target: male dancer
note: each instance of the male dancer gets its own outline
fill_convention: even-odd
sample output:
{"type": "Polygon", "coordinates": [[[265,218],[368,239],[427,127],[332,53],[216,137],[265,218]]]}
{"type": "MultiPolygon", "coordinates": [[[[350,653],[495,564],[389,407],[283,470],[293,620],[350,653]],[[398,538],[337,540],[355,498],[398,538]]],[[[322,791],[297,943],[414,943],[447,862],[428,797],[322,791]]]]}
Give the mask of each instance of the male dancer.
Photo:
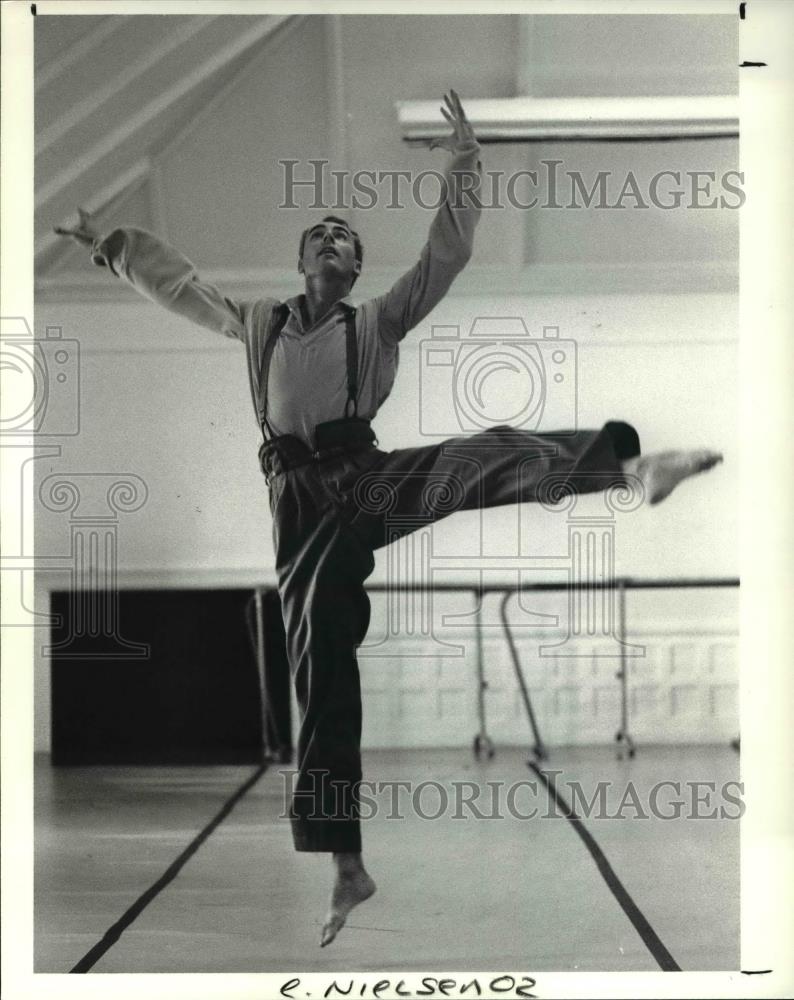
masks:
{"type": "Polygon", "coordinates": [[[330,215],[301,234],[298,268],[305,280],[305,292],[282,303],[270,298],[237,303],[199,279],[191,263],[177,251],[143,230],[121,228],[100,239],[83,210],[77,228],[55,230],[91,247],[93,262],[107,267],[157,303],[245,344],[252,397],[264,439],[259,458],[269,488],[278,581],[290,663],[302,718],[298,744],[298,775],[290,814],[296,850],[332,853],[336,879],[321,937],[323,947],[334,939],[352,908],[374,894],[375,886],[362,862],[356,787],[361,779],[361,701],[356,651],[368,630],[370,607],[363,583],[374,567],[373,550],[410,531],[411,515],[435,521],[455,511],[537,500],[550,476],[574,491],[593,492],[634,479],[652,504],[666,497],[682,480],[716,464],[722,456],[710,451],[676,451],[641,457],[638,435],[627,423],[611,422],[601,429],[562,434],[536,434],[503,426],[429,446],[385,452],[378,449],[369,423],[390,392],[397,371],[399,341],[436,306],[470,258],[479,209],[476,200],[467,195],[480,173],[479,146],[456,93],[451,90],[440,110],[452,128],[452,135],[429,144],[450,150],[447,197],[435,216],[419,260],[387,293],[354,307],[349,294],[362,269],[363,249],[359,237],[345,221],[330,215]]]}

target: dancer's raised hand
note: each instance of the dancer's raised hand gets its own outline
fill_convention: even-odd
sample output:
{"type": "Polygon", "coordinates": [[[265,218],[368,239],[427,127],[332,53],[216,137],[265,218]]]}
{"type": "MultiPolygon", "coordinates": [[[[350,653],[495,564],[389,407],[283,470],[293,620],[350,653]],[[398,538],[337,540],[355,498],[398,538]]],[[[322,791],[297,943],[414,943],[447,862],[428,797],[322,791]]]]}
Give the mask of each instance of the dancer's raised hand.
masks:
{"type": "Polygon", "coordinates": [[[459,144],[469,141],[476,141],[475,134],[462,106],[459,96],[453,88],[449,93],[444,95],[445,106],[440,107],[441,113],[453,128],[453,135],[433,139],[429,144],[429,149],[444,148],[453,153],[459,144]]]}
{"type": "Polygon", "coordinates": [[[79,222],[77,226],[73,228],[55,227],[54,231],[57,235],[71,237],[81,245],[90,247],[99,234],[92,226],[90,214],[81,208],[77,208],[79,222]]]}

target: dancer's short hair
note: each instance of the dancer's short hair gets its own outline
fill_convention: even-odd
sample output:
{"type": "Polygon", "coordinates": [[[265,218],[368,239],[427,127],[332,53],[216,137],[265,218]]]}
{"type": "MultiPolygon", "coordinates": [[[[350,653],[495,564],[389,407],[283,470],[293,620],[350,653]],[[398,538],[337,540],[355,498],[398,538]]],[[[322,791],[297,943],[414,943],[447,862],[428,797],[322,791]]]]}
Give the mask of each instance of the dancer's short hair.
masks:
{"type": "MultiPolygon", "coordinates": [[[[320,222],[332,222],[343,225],[352,235],[354,243],[354,251],[355,259],[359,264],[360,269],[363,265],[363,245],[358,234],[345,219],[332,215],[327,215],[320,222]]],[[[317,223],[314,224],[305,229],[301,235],[299,250],[299,257],[302,259],[306,239],[311,229],[315,228],[317,223]]],[[[354,274],[351,286],[355,283],[359,275],[354,274]]]]}

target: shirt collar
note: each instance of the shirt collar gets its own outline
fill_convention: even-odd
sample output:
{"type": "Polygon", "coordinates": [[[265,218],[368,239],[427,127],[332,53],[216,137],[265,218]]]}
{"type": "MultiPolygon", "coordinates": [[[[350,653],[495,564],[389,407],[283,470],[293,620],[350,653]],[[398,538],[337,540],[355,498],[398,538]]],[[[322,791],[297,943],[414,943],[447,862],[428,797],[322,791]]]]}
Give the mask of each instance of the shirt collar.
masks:
{"type": "MultiPolygon", "coordinates": [[[[298,295],[285,300],[284,304],[298,321],[301,322],[301,305],[305,298],[305,294],[302,293],[298,295]]],[[[347,311],[355,309],[351,296],[347,295],[341,299],[336,303],[334,308],[341,306],[347,311]]]]}

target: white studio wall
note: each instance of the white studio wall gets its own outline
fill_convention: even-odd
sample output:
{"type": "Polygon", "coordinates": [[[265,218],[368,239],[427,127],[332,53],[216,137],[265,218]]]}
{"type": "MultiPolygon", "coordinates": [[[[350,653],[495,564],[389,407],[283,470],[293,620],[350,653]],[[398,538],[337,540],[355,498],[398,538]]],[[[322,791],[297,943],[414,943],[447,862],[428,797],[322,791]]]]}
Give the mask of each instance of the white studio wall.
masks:
{"type": "MultiPolygon", "coordinates": [[[[81,346],[81,434],[62,441],[62,456],[36,462],[38,482],[52,472],[115,472],[139,475],[149,490],[144,507],[120,518],[118,552],[121,583],[132,586],[222,586],[274,582],[267,490],[257,466],[258,434],[246,385],[242,346],[188,325],[148,304],[94,304],[90,306],[49,304],[39,309],[39,324],[62,327],[64,336],[76,334],[81,346]]],[[[713,293],[705,296],[552,296],[491,300],[451,296],[402,345],[399,381],[375,424],[383,448],[411,446],[421,441],[421,342],[438,326],[458,325],[467,332],[478,315],[523,316],[533,337],[547,324],[575,333],[578,350],[578,423],[587,427],[615,417],[635,422],[647,451],[676,446],[714,445],[725,451],[725,465],[681,489],[661,507],[617,515],[615,527],[616,573],[641,577],[733,576],[737,571],[736,330],[734,297],[713,293]]],[[[500,569],[500,557],[563,555],[567,541],[566,516],[528,506],[454,515],[433,528],[433,550],[449,566],[446,582],[471,582],[465,559],[477,537],[493,557],[492,580],[511,580],[510,573],[500,569]],[[524,549],[514,550],[519,534],[524,549]]],[[[68,516],[37,507],[36,546],[42,558],[68,549],[68,516]]],[[[668,622],[678,596],[663,594],[632,623],[646,628],[668,622]]],[[[373,581],[385,581],[391,575],[389,550],[378,551],[373,581]]],[[[688,608],[687,629],[693,626],[692,610],[703,604],[705,628],[715,609],[700,597],[688,608]]],[[[421,580],[423,569],[402,563],[401,576],[421,580]]],[[[63,576],[41,573],[41,585],[63,586],[63,576]]],[[[597,514],[598,498],[585,497],[581,509],[597,514]]],[[[383,665],[362,657],[363,670],[383,672],[383,665]]],[[[39,720],[39,747],[46,745],[45,720],[39,720]]],[[[724,623],[731,614],[717,601],[718,618],[724,623]]],[[[379,634],[378,602],[370,634],[379,634]]],[[[540,567],[535,578],[559,579],[540,567]]],[[[46,663],[40,663],[39,682],[45,684],[46,663]]],[[[372,733],[389,732],[373,720],[372,733]]]]}
{"type": "MultiPolygon", "coordinates": [[[[174,570],[222,581],[224,573],[267,574],[271,559],[267,496],[256,458],[259,436],[247,386],[242,345],[201,330],[148,304],[106,304],[46,306],[38,311],[39,330],[54,326],[81,343],[80,434],[63,440],[60,466],[78,471],[129,471],[141,476],[150,490],[146,506],[126,522],[120,556],[123,570],[161,577],[174,570]]],[[[701,296],[551,296],[492,300],[450,297],[402,343],[399,380],[376,422],[382,448],[405,447],[421,442],[421,345],[436,327],[460,326],[465,338],[478,316],[523,317],[533,338],[540,338],[542,326],[557,326],[578,348],[577,423],[589,427],[611,419],[627,419],[638,427],[645,451],[680,446],[716,445],[725,452],[726,464],[662,506],[627,523],[626,572],[668,575],[735,571],[736,411],[736,302],[730,295],[701,296]],[[649,518],[664,529],[665,544],[644,535],[638,521],[649,518]]],[[[45,510],[37,516],[37,536],[42,549],[58,545],[59,515],[45,510]]],[[[58,468],[53,459],[37,462],[40,477],[58,468]]],[[[437,527],[437,531],[454,531],[454,522],[437,527]]]]}
{"type": "MultiPolygon", "coordinates": [[[[440,169],[445,154],[406,146],[397,128],[396,101],[438,98],[451,84],[466,98],[736,94],[736,19],[732,17],[308,16],[256,27],[254,18],[133,18],[121,25],[93,24],[130,75],[129,91],[112,101],[91,111],[77,75],[45,71],[84,35],[57,35],[57,17],[40,18],[37,117],[45,131],[62,117],[70,143],[99,150],[105,135],[118,135],[118,144],[72,178],[49,149],[38,161],[36,336],[53,328],[80,346],[80,433],[59,439],[60,455],[41,455],[27,472],[37,488],[50,473],[129,473],[142,479],[148,492],[141,509],[118,516],[118,558],[120,586],[244,586],[273,582],[271,524],[241,346],[164,313],[88,263],[84,252],[46,240],[52,225],[103,189],[109,196],[95,208],[101,229],[129,223],[158,231],[194,260],[201,274],[235,298],[295,295],[301,288],[294,266],[300,230],[318,214],[305,187],[296,210],[278,209],[284,198],[284,160],[327,160],[329,169],[386,171],[440,169]],[[129,70],[151,49],[164,26],[183,35],[158,68],[159,91],[148,92],[154,76],[129,70]],[[217,74],[192,86],[192,67],[201,64],[217,74]],[[157,108],[164,111],[142,124],[140,109],[157,108]]],[[[738,197],[720,206],[721,178],[739,168],[738,143],[728,137],[707,142],[513,145],[484,146],[483,166],[503,177],[534,171],[540,179],[532,192],[525,178],[514,190],[519,200],[549,201],[548,162],[556,161],[562,179],[577,173],[588,189],[607,171],[609,207],[571,206],[568,186],[560,209],[509,205],[483,212],[473,259],[447,299],[405,339],[396,387],[375,423],[383,449],[421,444],[423,427],[423,347],[435,327],[458,327],[467,338],[477,318],[522,319],[536,342],[550,326],[575,345],[577,395],[570,421],[585,427],[620,418],[636,424],[645,450],[706,445],[723,450],[725,465],[684,486],[662,506],[614,516],[615,572],[637,578],[737,575],[738,383],[738,197]],[[629,171],[643,194],[661,170],[678,174],[684,195],[676,208],[614,203],[629,171]],[[704,174],[716,207],[695,207],[695,173],[704,174]]],[[[649,654],[632,662],[633,706],[643,740],[709,741],[738,732],[735,661],[735,593],[655,594],[632,599],[632,628],[645,635],[649,654]]],[[[379,644],[389,627],[383,602],[376,597],[369,643],[361,655],[366,745],[468,744],[476,728],[472,658],[441,656],[421,633],[379,644]]],[[[433,529],[431,551],[449,582],[471,582],[467,556],[479,548],[494,560],[490,579],[513,581],[500,558],[559,556],[567,543],[567,516],[528,506],[453,516],[433,529]]],[[[553,742],[607,742],[614,737],[615,662],[586,647],[574,663],[532,664],[530,681],[553,742]]],[[[396,212],[382,198],[371,208],[344,212],[365,238],[365,267],[354,300],[378,294],[416,259],[433,214],[412,203],[396,212]]],[[[521,743],[527,736],[503,643],[488,630],[493,737],[521,743]]],[[[69,516],[36,505],[36,552],[42,563],[69,550],[69,516]]],[[[49,747],[49,668],[41,654],[36,663],[36,750],[49,747]]],[[[64,586],[64,574],[44,568],[37,576],[37,610],[47,612],[49,590],[64,586]]],[[[488,389],[494,410],[522,387],[503,372],[488,389]]],[[[392,550],[379,551],[373,581],[384,581],[393,573],[392,550]]],[[[400,571],[417,580],[427,569],[404,549],[400,571]]],[[[600,499],[587,496],[580,509],[597,515],[600,499]]],[[[537,562],[532,578],[558,579],[537,562]]],[[[533,639],[521,636],[529,670],[533,639]]],[[[472,638],[449,626],[449,640],[472,638]]]]}

